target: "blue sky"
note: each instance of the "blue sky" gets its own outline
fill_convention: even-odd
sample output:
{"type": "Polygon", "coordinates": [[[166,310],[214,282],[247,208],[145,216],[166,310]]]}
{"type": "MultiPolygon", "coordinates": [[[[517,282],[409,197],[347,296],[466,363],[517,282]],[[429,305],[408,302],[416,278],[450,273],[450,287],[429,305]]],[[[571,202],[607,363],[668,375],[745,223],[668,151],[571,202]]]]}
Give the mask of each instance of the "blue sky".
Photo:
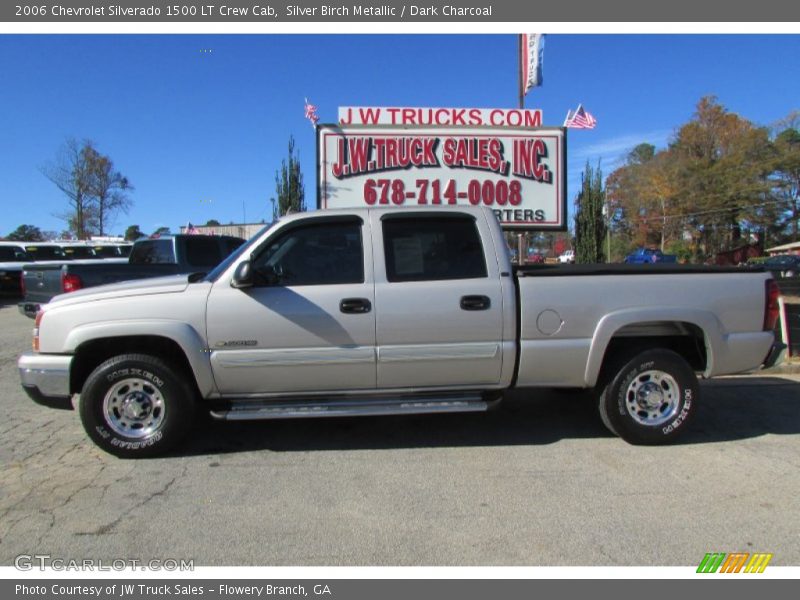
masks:
{"type": "MultiPolygon", "coordinates": [[[[515,107],[517,103],[516,35],[256,35],[1,35],[0,43],[0,236],[25,223],[60,232],[65,224],[55,216],[66,209],[66,199],[38,170],[53,160],[67,136],[92,139],[134,183],[133,209],[117,218],[112,231],[121,233],[127,225],[138,224],[147,233],[164,224],[173,228],[214,218],[224,222],[256,221],[270,218],[275,173],[285,155],[288,136],[295,136],[305,177],[307,205],[315,205],[315,134],[302,112],[305,95],[318,107],[322,122],[335,122],[339,105],[387,106],[515,107]]],[[[759,124],[769,125],[800,106],[800,35],[608,35],[548,35],[544,57],[544,85],[527,94],[526,107],[544,109],[544,125],[561,125],[567,110],[581,102],[599,121],[594,131],[570,130],[568,141],[568,192],[571,205],[586,160],[610,172],[630,148],[644,141],[664,146],[678,125],[689,119],[700,96],[714,94],[727,108],[759,124]]]]}

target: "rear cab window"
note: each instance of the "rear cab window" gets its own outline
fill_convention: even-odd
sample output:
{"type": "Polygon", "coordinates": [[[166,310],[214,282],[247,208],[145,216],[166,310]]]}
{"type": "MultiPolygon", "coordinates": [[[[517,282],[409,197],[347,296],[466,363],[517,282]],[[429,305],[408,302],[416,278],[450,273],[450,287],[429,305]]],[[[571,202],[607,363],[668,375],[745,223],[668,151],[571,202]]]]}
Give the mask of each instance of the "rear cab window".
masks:
{"type": "Polygon", "coordinates": [[[176,262],[173,238],[167,239],[156,239],[137,242],[134,246],[130,256],[130,263],[135,264],[175,264],[176,262]]]}
{"type": "Polygon", "coordinates": [[[217,238],[198,235],[184,238],[186,254],[186,261],[189,266],[210,268],[218,264],[222,260],[223,256],[220,244],[217,238]]]}

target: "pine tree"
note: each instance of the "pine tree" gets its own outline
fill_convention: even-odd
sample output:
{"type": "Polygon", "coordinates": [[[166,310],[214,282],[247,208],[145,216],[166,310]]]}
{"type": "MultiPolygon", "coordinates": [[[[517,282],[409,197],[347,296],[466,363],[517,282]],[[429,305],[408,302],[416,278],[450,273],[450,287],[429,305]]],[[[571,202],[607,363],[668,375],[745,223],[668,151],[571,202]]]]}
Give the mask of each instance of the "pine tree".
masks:
{"type": "Polygon", "coordinates": [[[300,169],[299,156],[295,155],[295,139],[290,135],[288,146],[288,159],[282,161],[280,170],[276,172],[276,192],[278,203],[279,216],[292,212],[299,212],[305,210],[303,177],[300,169]]]}
{"type": "Polygon", "coordinates": [[[581,264],[604,263],[604,254],[603,243],[606,233],[606,226],[603,213],[603,209],[605,202],[605,192],[602,181],[602,172],[598,165],[596,170],[591,167],[588,162],[582,175],[582,188],[575,201],[576,209],[575,223],[576,243],[576,263],[581,264]]]}

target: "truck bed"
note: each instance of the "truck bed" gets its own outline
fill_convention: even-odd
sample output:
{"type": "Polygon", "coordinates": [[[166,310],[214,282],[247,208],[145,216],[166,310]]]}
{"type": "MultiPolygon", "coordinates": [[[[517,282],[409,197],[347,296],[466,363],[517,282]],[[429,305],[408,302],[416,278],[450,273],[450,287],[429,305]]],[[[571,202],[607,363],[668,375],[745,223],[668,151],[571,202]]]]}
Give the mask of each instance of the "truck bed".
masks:
{"type": "Polygon", "coordinates": [[[519,277],[543,277],[617,275],[694,274],[751,273],[762,273],[766,271],[762,265],[730,266],[663,263],[645,264],[632,264],[614,263],[612,264],[542,264],[518,266],[513,267],[514,273],[519,277]]]}
{"type": "Polygon", "coordinates": [[[771,276],[759,267],[725,267],[663,264],[635,265],[550,265],[515,268],[520,310],[519,331],[520,355],[516,385],[521,386],[557,386],[593,387],[596,383],[606,350],[613,339],[616,344],[632,343],[630,338],[673,338],[696,345],[698,369],[705,377],[757,369],[767,354],[773,341],[772,331],[763,331],[763,310],[752,310],[764,306],[766,299],[766,282],[771,276]],[[744,285],[749,277],[761,281],[761,285],[744,285]]]}

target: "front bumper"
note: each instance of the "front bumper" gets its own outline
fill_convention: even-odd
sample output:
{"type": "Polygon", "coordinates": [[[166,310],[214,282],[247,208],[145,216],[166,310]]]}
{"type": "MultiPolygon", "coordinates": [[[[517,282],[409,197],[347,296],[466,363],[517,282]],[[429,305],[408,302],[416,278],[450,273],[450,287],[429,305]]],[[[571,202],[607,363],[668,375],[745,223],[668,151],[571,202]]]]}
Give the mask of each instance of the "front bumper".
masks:
{"type": "Polygon", "coordinates": [[[40,309],[40,304],[32,302],[19,302],[18,305],[18,309],[20,313],[32,319],[35,318],[36,314],[40,309]]]}
{"type": "Polygon", "coordinates": [[[776,340],[766,358],[763,364],[764,369],[770,368],[776,364],[783,362],[785,357],[784,354],[787,346],[781,342],[776,340]]]}
{"type": "Polygon", "coordinates": [[[38,403],[52,408],[67,409],[72,409],[71,398],[69,391],[69,378],[72,356],[68,355],[38,354],[33,352],[23,354],[18,361],[18,366],[22,386],[31,399],[38,403]]]}
{"type": "Polygon", "coordinates": [[[13,270],[2,269],[0,272],[0,295],[4,296],[8,295],[13,296],[21,296],[21,271],[17,270],[13,270]]]}

